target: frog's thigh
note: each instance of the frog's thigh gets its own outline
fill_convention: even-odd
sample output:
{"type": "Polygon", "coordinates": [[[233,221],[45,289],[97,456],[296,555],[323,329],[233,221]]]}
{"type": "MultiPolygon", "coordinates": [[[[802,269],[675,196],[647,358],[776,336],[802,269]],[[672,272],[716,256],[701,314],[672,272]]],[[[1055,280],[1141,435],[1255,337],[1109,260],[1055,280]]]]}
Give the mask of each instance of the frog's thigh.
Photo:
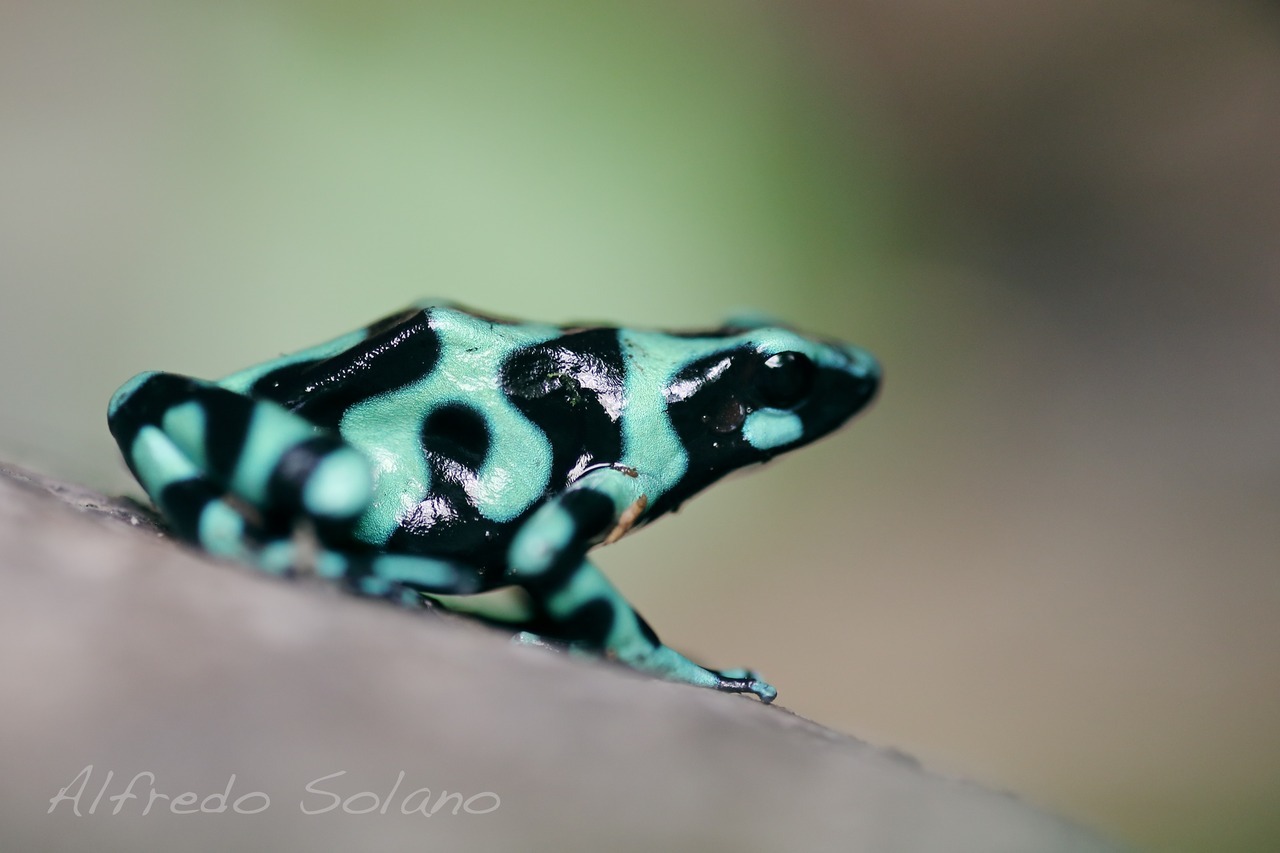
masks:
{"type": "Polygon", "coordinates": [[[157,431],[168,439],[170,447],[186,460],[178,467],[259,509],[298,514],[322,524],[348,524],[366,508],[372,496],[372,480],[367,460],[334,433],[323,429],[269,401],[255,399],[203,381],[167,373],[147,373],[130,380],[112,398],[107,419],[129,465],[153,499],[164,507],[154,488],[162,488],[175,478],[169,472],[175,463],[169,447],[157,451],[153,442],[141,436],[157,431]],[[149,471],[157,456],[162,457],[161,472],[149,471]]]}

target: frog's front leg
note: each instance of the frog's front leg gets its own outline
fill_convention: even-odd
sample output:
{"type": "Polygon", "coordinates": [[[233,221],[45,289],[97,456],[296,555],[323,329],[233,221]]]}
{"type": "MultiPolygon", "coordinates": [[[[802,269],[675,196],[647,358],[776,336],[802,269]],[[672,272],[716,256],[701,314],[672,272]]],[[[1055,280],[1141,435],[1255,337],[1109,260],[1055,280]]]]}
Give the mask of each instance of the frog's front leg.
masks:
{"type": "Polygon", "coordinates": [[[645,506],[632,477],[616,469],[590,474],[568,491],[540,507],[518,531],[510,549],[506,579],[526,589],[554,639],[568,643],[573,650],[589,650],[666,679],[736,693],[752,692],[767,704],[776,697],[776,690],[748,669],[719,671],[702,667],[663,644],[653,630],[599,570],[584,557],[588,548],[606,537],[616,538],[620,528],[629,527],[645,506]]]}
{"type": "Polygon", "coordinates": [[[323,429],[271,402],[252,398],[204,381],[166,373],[147,373],[130,380],[113,396],[108,413],[109,425],[130,468],[178,536],[216,555],[241,560],[278,575],[309,567],[323,577],[345,582],[359,593],[418,601],[418,592],[468,594],[479,588],[476,572],[451,562],[411,556],[370,553],[347,535],[372,498],[372,484],[368,461],[332,431],[323,429]],[[294,535],[299,527],[311,527],[321,543],[310,546],[294,535]]]}

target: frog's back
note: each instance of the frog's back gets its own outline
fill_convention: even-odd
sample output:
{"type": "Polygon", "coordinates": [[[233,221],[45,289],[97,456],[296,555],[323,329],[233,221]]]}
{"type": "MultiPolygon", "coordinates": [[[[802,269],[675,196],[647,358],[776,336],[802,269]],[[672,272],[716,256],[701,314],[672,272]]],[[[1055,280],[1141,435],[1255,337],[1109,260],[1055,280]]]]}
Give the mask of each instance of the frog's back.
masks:
{"type": "Polygon", "coordinates": [[[323,430],[333,430],[368,459],[374,478],[374,498],[354,530],[360,542],[386,551],[463,558],[483,569],[502,566],[511,535],[547,497],[557,495],[593,469],[613,467],[637,478],[650,508],[636,523],[646,523],[736,467],[760,461],[825,433],[866,402],[868,389],[832,394],[838,418],[774,411],[756,387],[768,374],[797,376],[765,366],[775,351],[808,350],[798,401],[813,387],[812,374],[830,374],[843,381],[863,355],[855,349],[806,339],[786,329],[739,326],[695,334],[507,322],[454,307],[433,305],[408,309],[352,334],[230,376],[219,383],[228,389],[279,404],[323,430]]]}

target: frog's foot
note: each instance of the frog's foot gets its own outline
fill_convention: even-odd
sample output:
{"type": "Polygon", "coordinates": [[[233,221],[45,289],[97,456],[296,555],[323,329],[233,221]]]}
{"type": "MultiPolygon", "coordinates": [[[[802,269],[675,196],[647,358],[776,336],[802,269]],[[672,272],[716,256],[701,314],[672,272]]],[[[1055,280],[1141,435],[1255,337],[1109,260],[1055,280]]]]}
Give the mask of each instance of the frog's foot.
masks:
{"type": "Polygon", "coordinates": [[[716,688],[727,692],[752,693],[756,695],[766,704],[770,703],[777,697],[777,690],[760,678],[759,674],[752,670],[739,668],[739,669],[712,670],[722,681],[716,688]]]}
{"type": "Polygon", "coordinates": [[[754,694],[765,704],[771,703],[777,696],[777,690],[759,678],[756,673],[745,669],[713,670],[699,665],[666,646],[660,644],[650,650],[633,655],[628,659],[621,654],[615,656],[635,669],[653,674],[668,680],[708,687],[724,692],[754,694]]]}
{"type": "Polygon", "coordinates": [[[520,645],[535,646],[558,652],[565,652],[574,657],[613,659],[634,669],[667,680],[709,688],[728,693],[752,693],[767,705],[777,697],[777,691],[752,671],[744,669],[714,670],[700,666],[677,652],[660,644],[655,647],[630,656],[611,650],[602,651],[580,643],[569,644],[525,630],[515,635],[512,641],[520,645]]]}
{"type": "Polygon", "coordinates": [[[512,637],[511,642],[516,645],[535,647],[558,653],[570,652],[570,647],[563,643],[552,640],[530,631],[524,630],[517,633],[512,637]]]}

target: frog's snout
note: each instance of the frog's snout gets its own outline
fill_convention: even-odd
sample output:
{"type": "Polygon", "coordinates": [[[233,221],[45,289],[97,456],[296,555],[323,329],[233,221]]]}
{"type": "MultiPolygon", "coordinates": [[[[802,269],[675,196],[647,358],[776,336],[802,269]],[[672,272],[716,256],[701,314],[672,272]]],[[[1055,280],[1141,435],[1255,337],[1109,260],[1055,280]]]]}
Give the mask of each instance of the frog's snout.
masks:
{"type": "Polygon", "coordinates": [[[868,380],[873,383],[878,384],[882,371],[879,362],[870,352],[852,345],[845,345],[843,349],[848,361],[847,371],[856,378],[868,380]]]}
{"type": "Polygon", "coordinates": [[[845,371],[852,381],[849,394],[853,397],[853,410],[857,411],[867,405],[877,394],[882,378],[882,370],[878,361],[870,352],[851,345],[845,345],[843,349],[848,361],[845,371]]]}

